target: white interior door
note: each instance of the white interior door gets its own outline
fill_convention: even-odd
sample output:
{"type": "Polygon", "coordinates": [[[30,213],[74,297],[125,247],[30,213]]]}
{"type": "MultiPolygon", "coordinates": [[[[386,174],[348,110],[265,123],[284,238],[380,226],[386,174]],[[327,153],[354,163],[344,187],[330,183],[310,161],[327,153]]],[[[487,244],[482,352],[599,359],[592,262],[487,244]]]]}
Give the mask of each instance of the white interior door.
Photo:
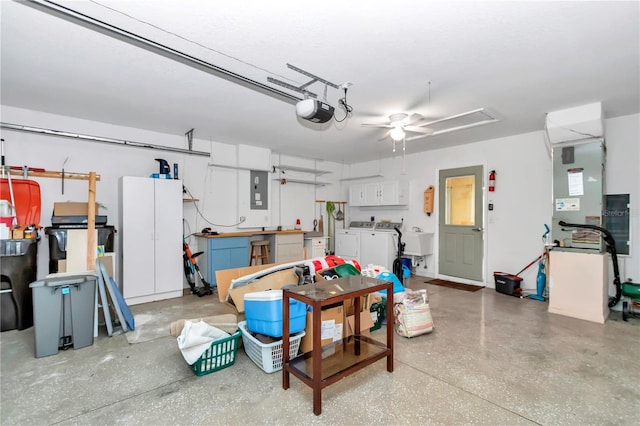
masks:
{"type": "Polygon", "coordinates": [[[462,168],[441,170],[439,176],[439,274],[462,278],[474,281],[483,281],[482,269],[483,261],[483,205],[482,201],[483,187],[483,166],[472,166],[462,168]]]}

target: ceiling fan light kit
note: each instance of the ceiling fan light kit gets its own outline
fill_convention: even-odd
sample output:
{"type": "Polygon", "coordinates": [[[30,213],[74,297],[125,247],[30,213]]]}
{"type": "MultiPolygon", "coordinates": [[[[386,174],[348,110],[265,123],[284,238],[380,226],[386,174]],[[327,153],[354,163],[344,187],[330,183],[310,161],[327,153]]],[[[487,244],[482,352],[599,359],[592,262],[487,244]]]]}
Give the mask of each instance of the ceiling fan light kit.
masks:
{"type": "Polygon", "coordinates": [[[390,137],[395,141],[400,141],[404,139],[405,135],[405,133],[401,125],[396,125],[390,132],[390,137]]]}

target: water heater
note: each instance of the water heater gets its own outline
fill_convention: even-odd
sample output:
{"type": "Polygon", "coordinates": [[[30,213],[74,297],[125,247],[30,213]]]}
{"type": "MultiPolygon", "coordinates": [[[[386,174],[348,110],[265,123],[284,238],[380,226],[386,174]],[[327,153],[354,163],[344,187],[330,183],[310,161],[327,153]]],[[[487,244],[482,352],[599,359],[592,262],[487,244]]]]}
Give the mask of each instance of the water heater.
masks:
{"type": "Polygon", "coordinates": [[[604,248],[600,232],[579,228],[569,228],[560,226],[559,221],[577,224],[586,224],[602,226],[604,203],[604,185],[606,150],[604,140],[599,138],[585,141],[580,143],[556,145],[553,149],[553,197],[554,207],[552,225],[552,239],[558,241],[560,246],[553,250],[602,252],[604,248]]]}

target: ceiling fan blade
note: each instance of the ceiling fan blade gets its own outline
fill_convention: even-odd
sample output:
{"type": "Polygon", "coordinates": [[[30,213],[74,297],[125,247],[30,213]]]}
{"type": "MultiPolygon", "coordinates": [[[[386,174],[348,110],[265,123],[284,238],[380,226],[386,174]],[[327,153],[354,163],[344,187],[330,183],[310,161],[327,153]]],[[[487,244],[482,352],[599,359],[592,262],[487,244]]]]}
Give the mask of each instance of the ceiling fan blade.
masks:
{"type": "Polygon", "coordinates": [[[386,131],[383,136],[379,139],[377,140],[379,141],[383,141],[387,140],[390,136],[392,129],[387,131],[386,131]]]}
{"type": "Polygon", "coordinates": [[[416,124],[425,120],[425,117],[418,113],[414,113],[412,114],[406,118],[406,122],[405,125],[407,126],[411,126],[416,124]]]}
{"type": "Polygon", "coordinates": [[[435,131],[432,129],[427,127],[411,126],[405,126],[404,129],[406,131],[428,135],[432,134],[435,131]]]}
{"type": "Polygon", "coordinates": [[[413,136],[406,138],[406,141],[412,141],[429,137],[433,135],[434,134],[430,133],[428,134],[421,134],[413,136]]]}
{"type": "Polygon", "coordinates": [[[367,123],[363,123],[360,125],[367,127],[384,128],[388,128],[390,129],[394,127],[394,126],[387,124],[377,124],[367,123]]]}

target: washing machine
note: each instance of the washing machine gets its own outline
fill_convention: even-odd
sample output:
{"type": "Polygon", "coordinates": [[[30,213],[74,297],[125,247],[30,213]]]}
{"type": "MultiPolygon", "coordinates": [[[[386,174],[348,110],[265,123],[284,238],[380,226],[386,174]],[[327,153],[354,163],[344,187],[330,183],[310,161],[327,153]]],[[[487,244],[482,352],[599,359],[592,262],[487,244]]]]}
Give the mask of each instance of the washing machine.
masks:
{"type": "Polygon", "coordinates": [[[397,239],[398,235],[394,228],[398,227],[402,231],[402,222],[377,222],[371,230],[362,231],[360,237],[360,261],[363,266],[370,264],[378,265],[386,267],[389,271],[393,271],[393,263],[397,255],[397,239]]]}
{"type": "Polygon", "coordinates": [[[359,221],[351,221],[348,228],[337,230],[335,232],[335,254],[346,259],[355,259],[360,263],[361,249],[361,233],[374,230],[375,222],[359,221]]]}

